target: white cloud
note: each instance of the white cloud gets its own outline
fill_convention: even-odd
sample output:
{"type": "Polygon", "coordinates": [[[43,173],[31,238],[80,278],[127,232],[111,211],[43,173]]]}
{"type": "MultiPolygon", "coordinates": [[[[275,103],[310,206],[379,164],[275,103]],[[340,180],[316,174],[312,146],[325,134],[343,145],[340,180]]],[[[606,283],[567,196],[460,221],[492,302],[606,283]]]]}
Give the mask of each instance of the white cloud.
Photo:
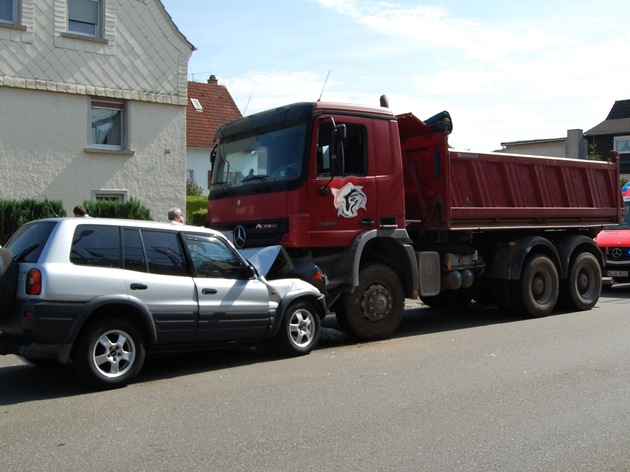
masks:
{"type": "Polygon", "coordinates": [[[326,8],[347,16],[359,23],[366,25],[375,31],[395,38],[411,40],[419,48],[445,48],[459,50],[471,59],[495,61],[508,57],[512,54],[520,54],[536,52],[563,41],[561,37],[547,34],[529,25],[525,26],[519,31],[495,28],[476,19],[458,17],[443,7],[435,6],[409,6],[388,2],[374,2],[358,0],[317,0],[319,4],[326,8]]]}

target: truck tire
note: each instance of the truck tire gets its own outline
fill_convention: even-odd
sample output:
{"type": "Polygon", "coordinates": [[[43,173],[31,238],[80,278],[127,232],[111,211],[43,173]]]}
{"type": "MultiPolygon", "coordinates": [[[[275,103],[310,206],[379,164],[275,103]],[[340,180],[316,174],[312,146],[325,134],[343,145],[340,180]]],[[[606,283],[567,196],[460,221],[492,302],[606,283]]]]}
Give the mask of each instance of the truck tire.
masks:
{"type": "Polygon", "coordinates": [[[536,318],[546,316],[551,313],[555,306],[558,299],[559,291],[559,278],[557,270],[553,262],[545,255],[540,254],[534,256],[527,260],[519,281],[512,282],[514,291],[512,294],[513,298],[514,306],[518,314],[536,318]]]}
{"type": "Polygon", "coordinates": [[[314,349],[318,342],[321,334],[321,320],[314,306],[310,302],[297,300],[290,305],[285,313],[280,330],[274,341],[275,347],[282,353],[289,356],[296,356],[305,355],[309,353],[314,349]]]}
{"type": "Polygon", "coordinates": [[[145,354],[144,341],[142,335],[133,324],[123,319],[115,318],[107,318],[96,321],[83,330],[79,337],[74,358],[74,363],[77,374],[85,380],[98,388],[107,389],[123,387],[139,373],[144,362],[145,354]]]}
{"type": "Polygon", "coordinates": [[[563,308],[583,311],[591,309],[597,302],[601,293],[602,285],[602,272],[599,262],[595,256],[589,252],[585,252],[577,255],[571,262],[567,279],[562,281],[561,286],[560,302],[563,308]]]}
{"type": "Polygon", "coordinates": [[[351,293],[342,295],[338,303],[341,309],[336,313],[339,325],[347,334],[359,340],[368,341],[388,338],[392,335],[399,325],[403,315],[404,301],[404,296],[399,279],[395,272],[387,266],[378,264],[366,266],[360,270],[358,287],[351,293]]]}
{"type": "Polygon", "coordinates": [[[11,309],[15,301],[17,288],[18,270],[18,265],[13,259],[13,255],[8,249],[0,248],[0,319],[2,319],[11,309]]]}

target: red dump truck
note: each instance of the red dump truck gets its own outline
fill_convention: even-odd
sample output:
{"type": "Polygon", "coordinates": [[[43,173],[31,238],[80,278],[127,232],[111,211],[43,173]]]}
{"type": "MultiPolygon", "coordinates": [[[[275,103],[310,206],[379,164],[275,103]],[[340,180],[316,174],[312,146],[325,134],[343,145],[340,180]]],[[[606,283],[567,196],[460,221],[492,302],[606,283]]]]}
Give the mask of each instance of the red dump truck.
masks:
{"type": "Polygon", "coordinates": [[[603,255],[592,239],[604,225],[618,224],[624,213],[619,191],[619,163],[614,159],[608,162],[454,150],[447,144],[453,121],[447,111],[423,121],[411,114],[393,115],[382,96],[380,108],[323,102],[299,103],[255,114],[223,125],[214,136],[217,143],[211,155],[213,170],[208,206],[208,225],[225,233],[253,259],[256,252],[267,252],[267,278],[298,276],[320,287],[344,331],[361,340],[388,338],[400,324],[405,298],[419,298],[430,307],[446,309],[466,307],[471,301],[493,303],[515,314],[534,317],[547,316],[556,306],[569,310],[588,310],[597,302],[601,289],[603,255]]]}

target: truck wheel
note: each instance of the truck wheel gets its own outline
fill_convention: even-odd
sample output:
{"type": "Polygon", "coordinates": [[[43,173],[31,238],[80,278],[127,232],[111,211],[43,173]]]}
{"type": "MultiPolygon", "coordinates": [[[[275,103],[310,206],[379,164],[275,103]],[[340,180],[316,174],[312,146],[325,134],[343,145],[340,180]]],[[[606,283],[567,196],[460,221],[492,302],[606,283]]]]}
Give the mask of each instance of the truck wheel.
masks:
{"type": "Polygon", "coordinates": [[[97,387],[106,389],[124,386],[139,373],[144,361],[145,356],[144,339],[136,327],[125,319],[109,318],[95,321],[81,334],[77,344],[74,359],[75,368],[79,376],[97,387]]]}
{"type": "Polygon", "coordinates": [[[428,306],[437,309],[449,310],[462,309],[466,308],[472,302],[472,297],[469,290],[463,289],[458,290],[446,290],[435,296],[431,296],[421,297],[422,302],[428,306]]]}
{"type": "Polygon", "coordinates": [[[399,279],[393,270],[386,266],[374,264],[361,269],[359,276],[359,285],[352,293],[343,295],[343,299],[338,300],[343,307],[337,314],[339,324],[344,331],[351,336],[361,340],[368,341],[382,339],[390,337],[398,327],[402,318],[404,305],[404,296],[399,279]]]}
{"type": "Polygon", "coordinates": [[[602,285],[602,274],[600,265],[596,257],[587,251],[578,255],[571,263],[567,279],[562,281],[561,288],[562,288],[560,301],[563,307],[568,309],[585,311],[591,309],[597,302],[601,293],[602,285]]]}
{"type": "Polygon", "coordinates": [[[527,261],[520,280],[513,285],[514,290],[514,304],[515,308],[519,314],[533,317],[544,317],[551,313],[555,306],[558,298],[559,290],[559,279],[556,267],[550,259],[544,255],[536,255],[527,261]]]}
{"type": "Polygon", "coordinates": [[[309,353],[314,349],[318,342],[321,334],[321,320],[314,306],[309,301],[298,301],[291,304],[285,313],[280,330],[275,340],[275,347],[281,352],[286,355],[293,356],[305,355],[309,353]]]}
{"type": "Polygon", "coordinates": [[[18,273],[18,265],[13,259],[13,255],[8,249],[0,248],[0,319],[2,319],[6,313],[8,313],[12,306],[16,297],[18,273]]]}

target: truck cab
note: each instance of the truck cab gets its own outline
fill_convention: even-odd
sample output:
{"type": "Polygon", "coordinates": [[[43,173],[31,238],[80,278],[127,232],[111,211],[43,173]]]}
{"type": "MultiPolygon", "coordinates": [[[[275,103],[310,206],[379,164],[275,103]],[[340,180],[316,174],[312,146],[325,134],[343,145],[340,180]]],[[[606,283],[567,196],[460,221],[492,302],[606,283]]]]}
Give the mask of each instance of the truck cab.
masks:
{"type": "Polygon", "coordinates": [[[630,282],[630,191],[626,191],[624,195],[625,216],[623,221],[620,225],[609,226],[605,227],[597,236],[595,240],[602,251],[605,255],[605,265],[603,269],[603,281],[605,286],[609,286],[615,283],[626,283],[630,282]]]}

